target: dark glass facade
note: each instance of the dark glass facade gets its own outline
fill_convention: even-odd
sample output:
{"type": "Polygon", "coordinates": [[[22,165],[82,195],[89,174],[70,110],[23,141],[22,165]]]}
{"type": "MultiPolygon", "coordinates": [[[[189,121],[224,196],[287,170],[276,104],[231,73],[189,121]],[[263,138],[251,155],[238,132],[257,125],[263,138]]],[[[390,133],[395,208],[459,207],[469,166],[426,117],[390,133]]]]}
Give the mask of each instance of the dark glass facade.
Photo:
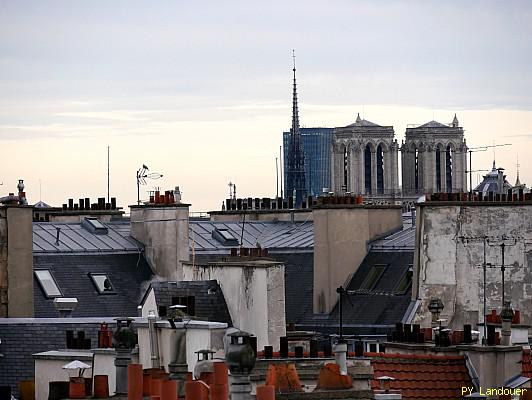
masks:
{"type": "MultiPolygon", "coordinates": [[[[309,195],[317,196],[322,193],[323,188],[331,188],[331,149],[333,128],[300,128],[300,133],[305,159],[305,167],[306,183],[309,195]]],[[[283,191],[287,180],[288,151],[290,136],[290,132],[283,132],[283,191]]],[[[285,199],[287,194],[283,193],[285,199]]]]}

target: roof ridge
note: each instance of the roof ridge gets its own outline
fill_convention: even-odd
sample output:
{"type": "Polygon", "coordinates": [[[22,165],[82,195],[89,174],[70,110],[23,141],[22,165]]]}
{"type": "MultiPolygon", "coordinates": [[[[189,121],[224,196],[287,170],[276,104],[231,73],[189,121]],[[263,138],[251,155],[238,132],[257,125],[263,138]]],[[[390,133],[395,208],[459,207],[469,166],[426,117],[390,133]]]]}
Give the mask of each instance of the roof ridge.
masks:
{"type": "Polygon", "coordinates": [[[408,359],[413,360],[411,359],[422,360],[433,360],[431,361],[440,360],[465,360],[465,357],[462,355],[443,355],[421,354],[416,354],[394,353],[380,353],[368,352],[364,354],[368,357],[377,358],[402,359],[408,359]]]}

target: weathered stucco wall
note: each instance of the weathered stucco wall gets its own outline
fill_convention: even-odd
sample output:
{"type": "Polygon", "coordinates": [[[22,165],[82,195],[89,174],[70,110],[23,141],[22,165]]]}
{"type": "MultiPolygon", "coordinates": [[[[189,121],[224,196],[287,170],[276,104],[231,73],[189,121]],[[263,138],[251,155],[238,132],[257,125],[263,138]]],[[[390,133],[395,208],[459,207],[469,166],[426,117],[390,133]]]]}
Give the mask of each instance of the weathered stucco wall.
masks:
{"type": "Polygon", "coordinates": [[[33,317],[34,313],[33,300],[33,236],[32,224],[33,216],[32,207],[24,206],[6,208],[7,224],[7,261],[8,299],[8,317],[16,318],[33,317]]]}
{"type": "Polygon", "coordinates": [[[7,259],[8,255],[7,246],[7,227],[6,208],[0,208],[0,318],[7,317],[8,309],[8,288],[7,265],[7,259]]]}
{"type": "Polygon", "coordinates": [[[266,260],[260,261],[232,262],[203,265],[193,265],[189,263],[184,263],[184,280],[206,280],[215,279],[219,283],[225,298],[234,326],[257,336],[258,347],[261,348],[266,345],[272,345],[275,349],[279,349],[279,337],[286,335],[284,268],[282,263],[266,260]]]}
{"type": "Polygon", "coordinates": [[[145,245],[146,259],[156,274],[164,279],[183,280],[182,261],[189,260],[189,240],[188,231],[189,219],[188,206],[169,206],[165,207],[155,206],[131,206],[131,236],[145,245]]]}
{"type": "Polygon", "coordinates": [[[502,303],[502,280],[500,268],[502,261],[501,243],[505,242],[505,282],[505,297],[512,302],[512,306],[521,311],[521,323],[532,324],[532,273],[529,267],[529,263],[532,256],[532,205],[502,205],[498,203],[470,205],[451,204],[447,205],[424,203],[418,209],[418,228],[416,240],[416,253],[414,261],[414,280],[417,284],[413,291],[413,297],[421,299],[422,303],[415,320],[425,326],[430,326],[431,317],[427,307],[431,297],[440,297],[445,305],[441,317],[447,319],[452,328],[457,328],[466,323],[470,323],[474,326],[483,319],[483,268],[484,238],[486,237],[486,261],[497,267],[487,268],[486,290],[487,310],[496,309],[499,314],[502,303]]]}
{"type": "Polygon", "coordinates": [[[314,291],[313,295],[314,313],[330,313],[338,299],[336,288],[347,283],[357,270],[367,253],[368,242],[393,231],[401,229],[402,225],[401,207],[392,206],[388,207],[382,206],[377,207],[367,206],[355,206],[351,207],[314,208],[314,291]]]}

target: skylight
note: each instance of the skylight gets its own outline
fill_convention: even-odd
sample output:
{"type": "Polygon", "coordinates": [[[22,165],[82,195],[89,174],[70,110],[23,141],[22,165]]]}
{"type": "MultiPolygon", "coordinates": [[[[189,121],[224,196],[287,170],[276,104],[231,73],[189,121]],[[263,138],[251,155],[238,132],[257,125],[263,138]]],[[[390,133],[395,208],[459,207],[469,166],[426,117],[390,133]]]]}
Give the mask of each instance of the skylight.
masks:
{"type": "Polygon", "coordinates": [[[82,222],[82,226],[90,232],[97,234],[107,234],[108,232],[108,228],[104,225],[101,222],[98,218],[88,217],[86,217],[82,222]]]}
{"type": "Polygon", "coordinates": [[[223,245],[228,246],[235,246],[239,244],[239,242],[237,238],[228,230],[223,228],[215,228],[212,232],[212,237],[223,245]]]}
{"type": "Polygon", "coordinates": [[[35,270],[34,272],[40,286],[44,293],[47,298],[62,297],[62,294],[50,271],[48,270],[35,270]]]}
{"type": "Polygon", "coordinates": [[[100,273],[89,273],[89,275],[92,279],[93,283],[100,294],[114,293],[114,290],[112,285],[107,275],[108,274],[100,273]]]}
{"type": "Polygon", "coordinates": [[[372,290],[377,284],[379,280],[383,274],[387,266],[383,265],[374,265],[358,289],[372,290]]]}
{"type": "Polygon", "coordinates": [[[399,292],[405,292],[410,286],[412,282],[413,270],[412,266],[410,266],[410,267],[405,273],[397,285],[396,291],[399,292]]]}

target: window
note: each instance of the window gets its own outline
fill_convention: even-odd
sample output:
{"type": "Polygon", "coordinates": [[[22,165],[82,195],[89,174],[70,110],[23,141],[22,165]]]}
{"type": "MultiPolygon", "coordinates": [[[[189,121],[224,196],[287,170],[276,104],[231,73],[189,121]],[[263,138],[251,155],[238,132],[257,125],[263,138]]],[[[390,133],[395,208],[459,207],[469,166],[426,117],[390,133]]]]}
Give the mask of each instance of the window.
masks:
{"type": "Polygon", "coordinates": [[[226,229],[222,228],[215,228],[212,232],[212,237],[223,245],[228,246],[235,246],[239,244],[239,242],[237,238],[233,236],[231,232],[226,229]]]}
{"type": "Polygon", "coordinates": [[[108,232],[108,228],[99,221],[99,219],[86,217],[82,222],[82,226],[87,230],[95,234],[107,234],[108,232]]]}
{"type": "Polygon", "coordinates": [[[441,192],[442,188],[441,173],[441,157],[442,149],[439,145],[436,149],[436,190],[437,192],[441,192]]]}
{"type": "Polygon", "coordinates": [[[186,314],[190,316],[195,316],[195,296],[180,296],[176,297],[172,297],[172,305],[181,305],[187,307],[182,310],[185,314],[186,314]]]}
{"type": "Polygon", "coordinates": [[[382,145],[378,145],[376,154],[377,160],[377,186],[378,194],[384,194],[384,158],[382,145]]]}
{"type": "Polygon", "coordinates": [[[452,191],[452,183],[453,177],[452,179],[453,171],[453,157],[454,153],[450,145],[448,145],[446,149],[446,186],[447,192],[451,193],[452,191]]]}
{"type": "Polygon", "coordinates": [[[35,275],[46,297],[49,298],[62,297],[62,294],[54,278],[49,270],[35,270],[35,275]]]}
{"type": "Polygon", "coordinates": [[[372,290],[378,283],[386,268],[386,266],[384,265],[374,265],[360,286],[359,289],[368,290],[372,290]]]}
{"type": "Polygon", "coordinates": [[[366,145],[364,152],[364,178],[366,194],[371,194],[372,180],[372,170],[371,149],[369,145],[366,145]]]}
{"type": "Polygon", "coordinates": [[[408,270],[404,273],[401,279],[398,283],[396,287],[396,292],[404,293],[410,286],[412,282],[413,270],[412,265],[410,265],[408,270]]]}
{"type": "Polygon", "coordinates": [[[90,278],[92,279],[93,283],[100,294],[108,294],[115,293],[112,285],[107,275],[108,274],[89,273],[90,278]]]}

